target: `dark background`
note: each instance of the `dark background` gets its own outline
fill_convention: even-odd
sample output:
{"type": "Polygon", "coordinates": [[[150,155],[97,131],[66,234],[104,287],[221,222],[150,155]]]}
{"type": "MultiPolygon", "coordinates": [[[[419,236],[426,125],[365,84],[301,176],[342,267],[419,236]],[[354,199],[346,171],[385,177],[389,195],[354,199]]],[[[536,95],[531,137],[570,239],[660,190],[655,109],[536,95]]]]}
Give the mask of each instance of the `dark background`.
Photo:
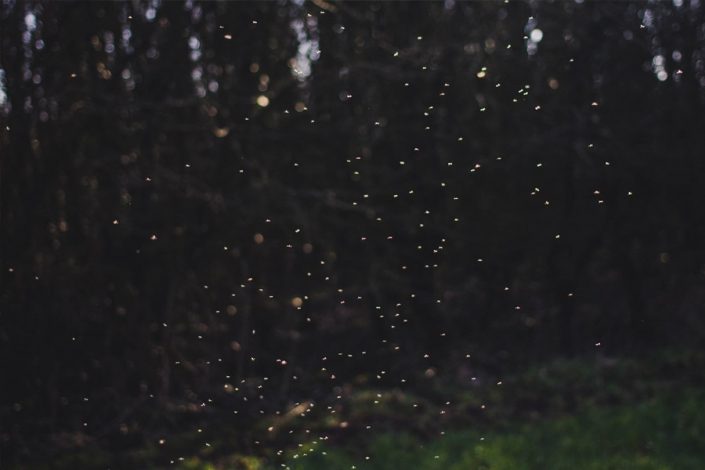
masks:
{"type": "Polygon", "coordinates": [[[705,95],[705,7],[698,2],[421,2],[377,3],[353,2],[20,2],[3,0],[0,27],[0,399],[0,465],[50,457],[59,449],[98,444],[121,449],[182,429],[186,422],[219,422],[237,412],[238,445],[251,448],[260,418],[306,400],[323,404],[342,389],[363,384],[423,392],[430,376],[462,384],[469,375],[497,377],[563,357],[638,357],[664,350],[699,350],[705,334],[705,172],[703,102],[705,95]]]}

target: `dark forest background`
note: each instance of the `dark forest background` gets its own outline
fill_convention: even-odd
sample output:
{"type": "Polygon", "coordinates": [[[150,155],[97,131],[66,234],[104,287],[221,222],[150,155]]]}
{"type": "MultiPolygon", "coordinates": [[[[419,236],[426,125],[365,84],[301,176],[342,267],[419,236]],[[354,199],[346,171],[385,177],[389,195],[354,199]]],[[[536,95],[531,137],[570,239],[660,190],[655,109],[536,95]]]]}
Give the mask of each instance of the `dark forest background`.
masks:
{"type": "Polygon", "coordinates": [[[235,429],[234,447],[257,453],[262,420],[304,403],[323,411],[341,394],[362,387],[423,393],[437,380],[464,388],[556,360],[638,358],[666,350],[699,351],[705,335],[705,7],[697,0],[666,2],[273,2],[39,2],[3,0],[0,31],[0,467],[53,456],[58,449],[105,444],[120,449],[178,433],[196,421],[235,429]]]}

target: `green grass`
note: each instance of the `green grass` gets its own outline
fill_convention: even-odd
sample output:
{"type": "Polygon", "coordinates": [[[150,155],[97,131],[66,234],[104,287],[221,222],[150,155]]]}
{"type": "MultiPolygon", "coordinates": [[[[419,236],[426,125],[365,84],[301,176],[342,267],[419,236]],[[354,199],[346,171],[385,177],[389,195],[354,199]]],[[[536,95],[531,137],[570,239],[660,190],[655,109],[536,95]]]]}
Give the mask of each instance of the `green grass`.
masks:
{"type": "Polygon", "coordinates": [[[705,354],[657,352],[651,357],[639,358],[558,360],[503,377],[501,386],[490,376],[470,387],[461,385],[453,377],[418,383],[412,390],[386,389],[367,386],[352,387],[335,400],[321,401],[307,416],[263,416],[247,437],[259,446],[243,446],[242,430],[224,424],[203,426],[205,432],[185,431],[166,433],[167,444],[159,447],[155,440],[118,451],[96,445],[66,450],[48,462],[45,458],[17,468],[87,469],[124,468],[203,470],[402,470],[554,470],[705,469],[705,358],[705,354]],[[332,414],[328,405],[336,406],[332,414]]]}
{"type": "Polygon", "coordinates": [[[705,392],[684,389],[669,397],[647,402],[610,408],[595,408],[585,409],[576,415],[520,425],[483,433],[473,430],[457,430],[448,432],[439,438],[424,442],[408,434],[386,434],[373,437],[365,444],[360,443],[337,447],[312,447],[289,456],[286,466],[293,470],[329,470],[346,469],[389,470],[404,469],[427,470],[510,470],[535,469],[656,470],[705,469],[705,392]]]}

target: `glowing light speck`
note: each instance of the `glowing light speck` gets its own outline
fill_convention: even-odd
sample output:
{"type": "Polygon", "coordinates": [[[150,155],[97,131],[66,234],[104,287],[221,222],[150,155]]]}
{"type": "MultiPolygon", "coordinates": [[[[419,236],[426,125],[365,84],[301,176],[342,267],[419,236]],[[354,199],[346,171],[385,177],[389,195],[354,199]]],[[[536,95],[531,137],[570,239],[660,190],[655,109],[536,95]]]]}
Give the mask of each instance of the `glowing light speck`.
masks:
{"type": "Polygon", "coordinates": [[[262,107],[266,107],[268,106],[270,101],[269,98],[264,95],[261,95],[257,97],[256,102],[258,106],[262,107]]]}
{"type": "Polygon", "coordinates": [[[537,28],[531,31],[530,36],[531,41],[536,43],[540,42],[543,38],[543,31],[537,28]]]}

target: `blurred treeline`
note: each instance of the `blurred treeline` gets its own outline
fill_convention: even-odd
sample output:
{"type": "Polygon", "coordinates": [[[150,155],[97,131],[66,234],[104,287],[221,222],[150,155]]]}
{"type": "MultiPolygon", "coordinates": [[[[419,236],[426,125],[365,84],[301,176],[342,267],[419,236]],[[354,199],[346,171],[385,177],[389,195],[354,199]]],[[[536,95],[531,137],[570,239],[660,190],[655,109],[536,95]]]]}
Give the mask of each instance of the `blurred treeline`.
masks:
{"type": "Polygon", "coordinates": [[[697,348],[705,334],[705,17],[701,2],[326,2],[27,2],[4,0],[0,28],[0,446],[10,460],[72,440],[110,438],[138,441],[150,429],[177,429],[183,412],[229,415],[246,436],[257,419],[305,400],[317,402],[345,387],[366,383],[413,389],[425,377],[441,375],[463,381],[485,369],[499,373],[563,356],[632,355],[664,348],[697,348]]]}

